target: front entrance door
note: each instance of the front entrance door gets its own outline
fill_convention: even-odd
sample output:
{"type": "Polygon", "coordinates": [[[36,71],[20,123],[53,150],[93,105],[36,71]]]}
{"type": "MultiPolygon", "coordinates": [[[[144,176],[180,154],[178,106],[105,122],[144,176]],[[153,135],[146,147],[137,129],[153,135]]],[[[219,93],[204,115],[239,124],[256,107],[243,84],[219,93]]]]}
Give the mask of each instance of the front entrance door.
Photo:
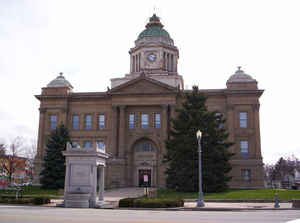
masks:
{"type": "Polygon", "coordinates": [[[149,169],[139,169],[138,171],[139,187],[151,187],[151,170],[149,169]]]}

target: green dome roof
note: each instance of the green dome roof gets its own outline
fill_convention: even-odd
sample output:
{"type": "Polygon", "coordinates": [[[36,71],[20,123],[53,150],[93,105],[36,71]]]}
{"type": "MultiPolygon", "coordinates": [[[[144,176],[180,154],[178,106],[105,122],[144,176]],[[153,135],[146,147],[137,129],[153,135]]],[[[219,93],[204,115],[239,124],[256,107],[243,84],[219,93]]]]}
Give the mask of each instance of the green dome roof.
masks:
{"type": "Polygon", "coordinates": [[[158,36],[162,36],[166,38],[171,39],[171,38],[169,34],[166,30],[163,29],[163,25],[160,22],[159,16],[158,18],[155,13],[150,19],[149,23],[146,25],[146,29],[139,34],[138,39],[140,39],[144,37],[158,36]]]}

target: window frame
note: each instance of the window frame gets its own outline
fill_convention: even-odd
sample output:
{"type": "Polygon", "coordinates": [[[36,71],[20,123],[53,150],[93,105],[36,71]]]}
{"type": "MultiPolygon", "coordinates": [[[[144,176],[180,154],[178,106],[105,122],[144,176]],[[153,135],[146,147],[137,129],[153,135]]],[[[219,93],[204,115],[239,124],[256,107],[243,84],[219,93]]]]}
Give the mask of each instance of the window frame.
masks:
{"type": "Polygon", "coordinates": [[[49,129],[51,130],[55,130],[57,128],[58,116],[57,114],[50,114],[49,117],[49,129]],[[53,127],[53,124],[52,117],[55,117],[55,127],[53,127]]]}
{"type": "Polygon", "coordinates": [[[247,140],[240,140],[240,151],[241,157],[244,157],[245,158],[249,156],[249,141],[247,140]],[[244,147],[244,145],[247,145],[247,147],[244,147]],[[245,150],[247,151],[242,151],[245,150]]]}
{"type": "Polygon", "coordinates": [[[134,113],[130,113],[128,116],[128,128],[130,129],[134,129],[135,127],[135,114],[134,113]],[[130,118],[133,117],[133,119],[130,118]]]}
{"type": "Polygon", "coordinates": [[[77,148],[77,146],[81,146],[80,145],[78,141],[71,141],[72,148],[77,148]]]}
{"type": "Polygon", "coordinates": [[[241,176],[243,181],[249,183],[247,182],[251,182],[251,169],[241,169],[241,176]]]}
{"type": "Polygon", "coordinates": [[[92,142],[89,140],[84,140],[83,143],[83,148],[85,149],[93,147],[92,146],[92,142]],[[87,142],[88,143],[90,144],[90,147],[87,147],[85,146],[87,142]]]}
{"type": "Polygon", "coordinates": [[[223,114],[220,112],[216,112],[215,115],[218,122],[220,122],[218,126],[219,130],[220,129],[223,127],[223,123],[221,123],[223,114]]]}
{"type": "Polygon", "coordinates": [[[242,111],[244,112],[240,111],[242,112],[239,112],[239,127],[245,129],[243,128],[248,128],[248,112],[242,111]],[[242,114],[246,114],[246,116],[245,116],[246,118],[242,118],[241,116],[242,114]]]}
{"type": "Polygon", "coordinates": [[[161,128],[161,114],[159,113],[154,113],[154,128],[159,129],[161,128]],[[160,119],[157,119],[157,115],[159,118],[160,119]]]}
{"type": "Polygon", "coordinates": [[[84,129],[87,130],[92,130],[92,124],[93,116],[91,114],[87,114],[85,115],[84,124],[84,129]],[[91,117],[90,124],[90,128],[86,128],[88,127],[87,122],[87,117],[91,117]]]}
{"type": "Polygon", "coordinates": [[[97,140],[96,143],[97,144],[99,149],[104,150],[105,150],[105,144],[104,140],[97,140]],[[101,148],[99,145],[99,143],[102,143],[103,145],[101,148]]]}
{"type": "Polygon", "coordinates": [[[104,130],[106,126],[106,119],[105,114],[101,113],[102,114],[98,114],[98,130],[104,130]],[[103,117],[103,121],[102,122],[101,117],[103,117]]]}
{"type": "Polygon", "coordinates": [[[141,128],[144,129],[148,129],[149,127],[149,114],[145,113],[142,113],[141,116],[141,128]],[[147,119],[145,120],[143,120],[143,117],[147,117],[147,119]]]}
{"type": "Polygon", "coordinates": [[[80,115],[76,114],[73,114],[72,117],[72,130],[80,130],[80,115]],[[77,115],[78,119],[77,128],[74,128],[74,117],[76,117],[77,115]]]}

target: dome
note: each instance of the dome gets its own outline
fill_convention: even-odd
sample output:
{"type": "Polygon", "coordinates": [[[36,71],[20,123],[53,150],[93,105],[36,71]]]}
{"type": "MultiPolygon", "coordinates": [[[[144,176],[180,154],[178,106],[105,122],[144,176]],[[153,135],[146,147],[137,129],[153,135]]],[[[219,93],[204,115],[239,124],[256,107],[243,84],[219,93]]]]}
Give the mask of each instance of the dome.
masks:
{"type": "Polygon", "coordinates": [[[156,14],[152,14],[154,15],[149,19],[149,23],[146,25],[146,29],[139,34],[138,39],[138,40],[144,37],[161,36],[166,38],[171,39],[170,35],[169,34],[166,30],[163,29],[163,26],[160,21],[159,17],[156,16],[156,14]]]}
{"type": "Polygon", "coordinates": [[[243,70],[242,71],[240,66],[239,66],[237,71],[227,80],[227,83],[233,83],[250,82],[255,82],[257,81],[250,76],[251,75],[245,74],[243,70]]]}
{"type": "Polygon", "coordinates": [[[51,88],[55,88],[66,87],[73,88],[73,86],[67,81],[63,75],[63,73],[59,73],[61,74],[58,76],[47,85],[47,87],[51,88]]]}

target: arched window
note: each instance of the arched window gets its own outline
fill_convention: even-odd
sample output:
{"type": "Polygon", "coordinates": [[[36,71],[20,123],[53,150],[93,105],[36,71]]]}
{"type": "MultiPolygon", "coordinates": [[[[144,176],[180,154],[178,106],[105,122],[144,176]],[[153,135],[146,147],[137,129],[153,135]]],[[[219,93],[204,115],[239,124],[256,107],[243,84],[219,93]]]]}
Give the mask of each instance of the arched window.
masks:
{"type": "Polygon", "coordinates": [[[135,152],[156,152],[156,148],[155,147],[149,140],[144,140],[146,141],[142,141],[136,144],[135,148],[135,152]]]}

